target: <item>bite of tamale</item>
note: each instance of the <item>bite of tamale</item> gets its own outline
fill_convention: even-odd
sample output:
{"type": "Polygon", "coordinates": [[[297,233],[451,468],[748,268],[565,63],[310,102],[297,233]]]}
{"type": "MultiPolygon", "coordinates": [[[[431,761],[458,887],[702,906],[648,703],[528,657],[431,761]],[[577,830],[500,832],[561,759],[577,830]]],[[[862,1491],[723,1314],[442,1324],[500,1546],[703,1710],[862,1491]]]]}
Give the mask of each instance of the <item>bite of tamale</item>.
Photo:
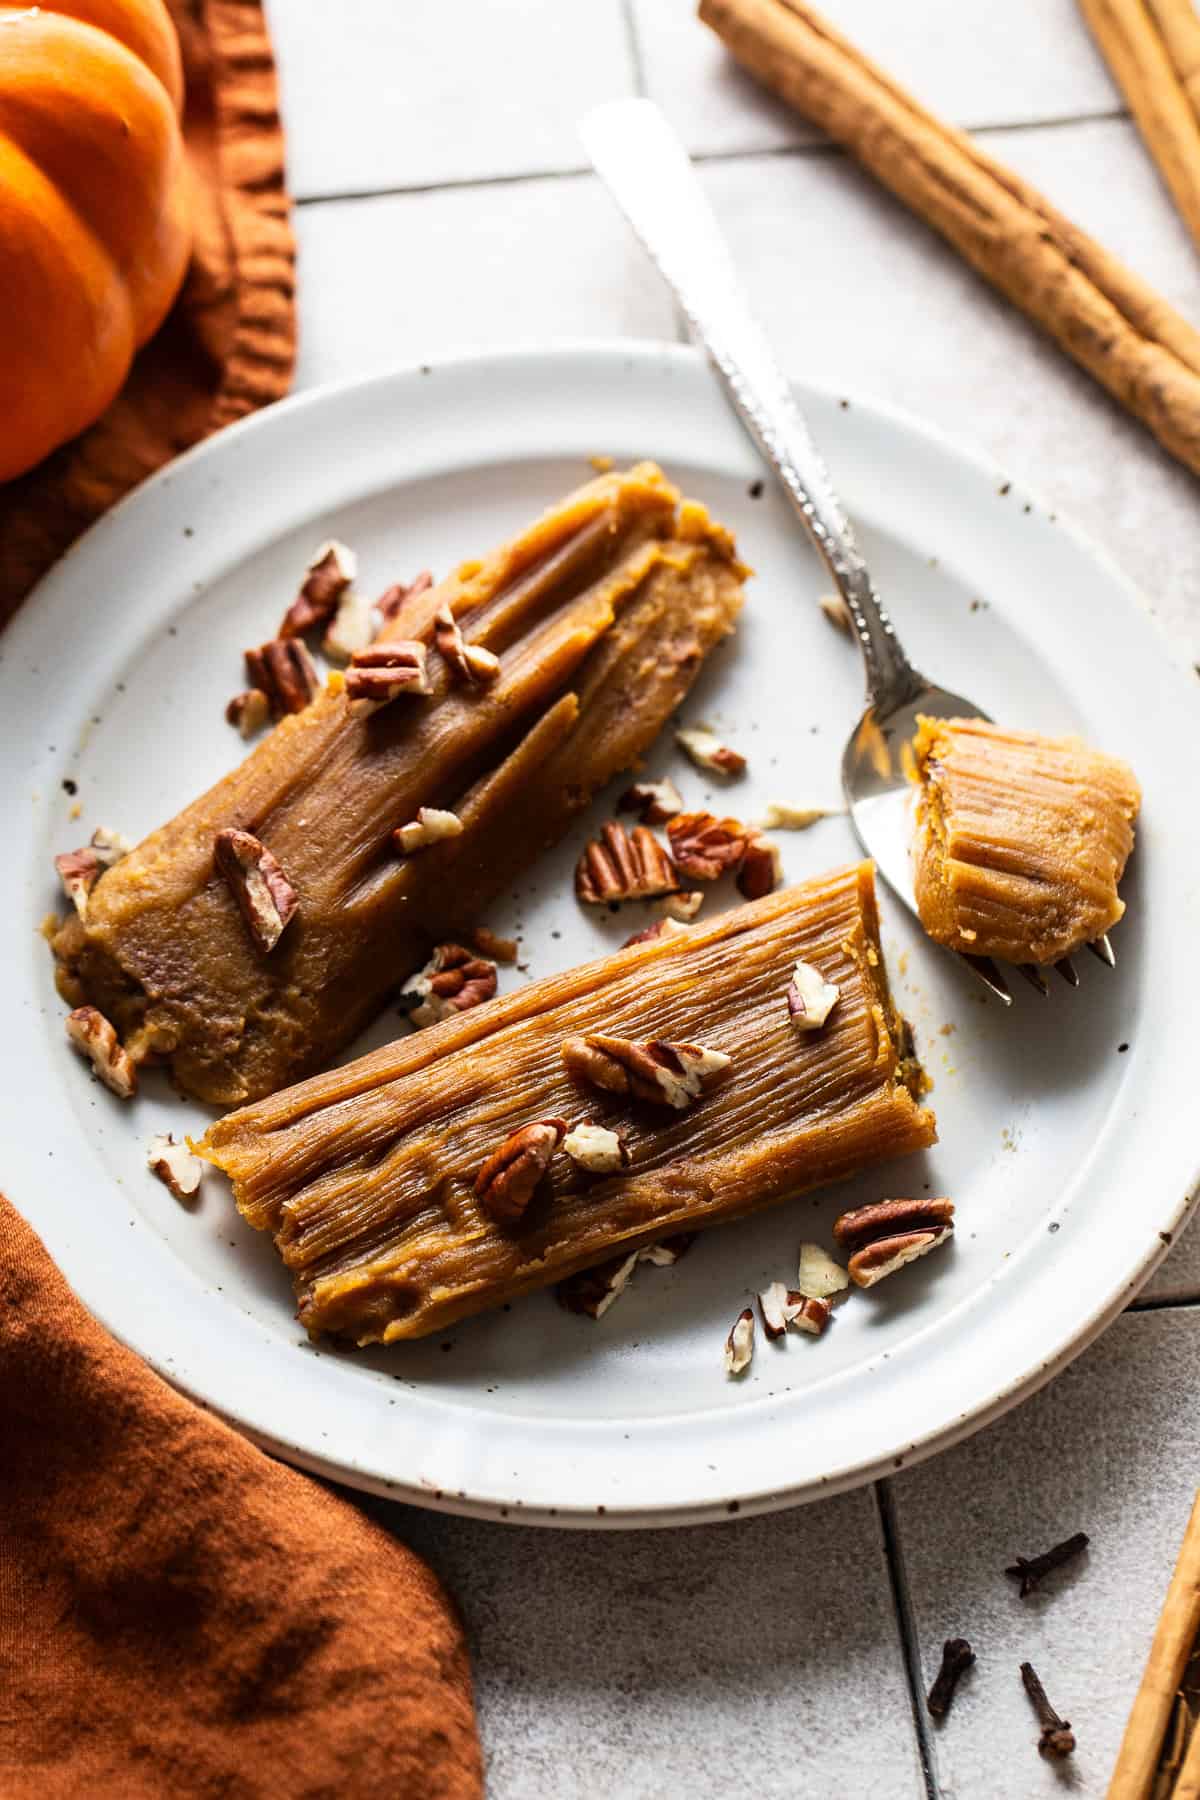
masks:
{"type": "Polygon", "coordinates": [[[712,645],[733,628],[745,577],[729,534],[649,464],[591,481],[482,561],[464,564],[440,586],[410,593],[362,664],[390,704],[354,700],[339,674],[304,709],[284,718],[238,768],[103,874],[54,941],[61,991],[73,1006],[92,1004],[112,1022],[132,1059],[165,1061],[179,1089],[226,1106],[266,1094],[326,1063],[365,1026],[434,942],[462,932],[566,827],[599,786],[636,762],[685,695],[712,645]],[[455,819],[454,830],[409,852],[396,840],[425,810],[455,819]],[[466,644],[489,656],[487,682],[463,681],[455,667],[466,644]],[[271,886],[288,897],[287,930],[271,914],[271,886]],[[218,833],[243,852],[214,867],[218,833]],[[406,693],[399,686],[415,657],[423,677],[406,693]]]}
{"type": "Polygon", "coordinates": [[[237,1206],[253,1226],[270,1231],[294,1282],[304,1325],[366,1343],[417,1337],[661,1238],[723,1222],[935,1141],[934,1116],[920,1104],[922,1073],[890,998],[880,950],[872,866],[867,863],[838,871],[532,985],[226,1116],[208,1130],[200,1152],[232,1178],[237,1206]],[[515,1220],[488,1207],[488,1183],[513,1135],[534,1126],[543,1175],[515,1220]],[[694,1053],[656,1105],[652,1088],[589,1077],[589,1056],[607,1056],[615,1042],[671,1062],[671,1046],[694,1053]],[[591,1175],[561,1148],[564,1132],[586,1121],[616,1129],[628,1155],[615,1172],[591,1175]],[[798,962],[818,971],[837,996],[819,1029],[802,1029],[788,998],[798,962]]]}
{"type": "Polygon", "coordinates": [[[920,719],[914,747],[919,783],[914,879],[919,916],[930,937],[956,950],[1018,963],[1049,964],[1102,936],[1126,911],[1117,889],[1132,848],[1141,790],[1128,766],[1073,737],[1059,739],[1009,730],[980,719],[920,719]]]}

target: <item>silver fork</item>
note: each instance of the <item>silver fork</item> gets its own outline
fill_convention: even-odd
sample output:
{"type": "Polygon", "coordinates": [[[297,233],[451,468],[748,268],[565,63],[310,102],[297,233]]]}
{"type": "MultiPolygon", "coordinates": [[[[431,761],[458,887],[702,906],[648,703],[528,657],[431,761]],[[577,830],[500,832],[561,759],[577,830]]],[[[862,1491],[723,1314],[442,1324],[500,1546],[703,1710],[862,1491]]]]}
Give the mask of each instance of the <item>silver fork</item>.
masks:
{"type": "MultiPolygon", "coordinates": [[[[849,611],[865,665],[866,706],[844,749],[841,772],[850,818],[861,843],[898,897],[915,913],[910,857],[912,787],[902,760],[920,712],[937,717],[989,717],[973,702],[930,681],[912,666],[883,607],[830,478],[772,350],[743,297],[730,253],[685,150],[656,106],[646,100],[628,99],[601,105],[580,121],[581,136],[592,163],[673,292],[697,341],[705,347],[744,426],[781,481],[849,611]]],[[[1012,994],[991,958],[962,957],[995,996],[1011,1006],[1012,994]]],[[[1050,991],[1039,968],[1014,964],[1043,996],[1050,991]]],[[[1088,946],[1108,967],[1116,961],[1106,935],[1088,946]]],[[[1053,965],[1072,987],[1080,980],[1069,958],[1053,965]]]]}

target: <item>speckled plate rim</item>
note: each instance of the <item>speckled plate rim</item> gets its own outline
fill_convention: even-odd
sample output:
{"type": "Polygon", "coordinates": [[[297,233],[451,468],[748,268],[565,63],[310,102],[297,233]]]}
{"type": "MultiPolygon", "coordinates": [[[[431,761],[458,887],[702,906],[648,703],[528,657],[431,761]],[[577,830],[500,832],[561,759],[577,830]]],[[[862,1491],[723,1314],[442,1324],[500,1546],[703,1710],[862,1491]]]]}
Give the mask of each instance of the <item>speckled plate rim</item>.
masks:
{"type": "MultiPolygon", "coordinates": [[[[815,1448],[803,1392],[720,1411],[614,1422],[495,1415],[409,1395],[386,1444],[362,1455],[372,1407],[347,1405],[334,1387],[323,1405],[319,1364],[297,1382],[294,1355],[250,1316],[231,1312],[135,1215],[119,1234],[104,1207],[81,1205],[66,1155],[49,1165],[37,1127],[55,1140],[55,1070],[34,1027],[46,1002],[47,969],[16,949],[0,962],[0,1001],[11,1024],[0,1051],[0,1178],[93,1313],[178,1387],[280,1456],[316,1473],[394,1498],[475,1516],[560,1525],[625,1527],[693,1523],[776,1509],[857,1485],[950,1446],[1033,1392],[1090,1343],[1140,1288],[1188,1217],[1200,1168],[1187,1124],[1192,1097],[1183,1054],[1172,1054],[1173,1021],[1188,1016],[1167,939],[1200,919],[1200,849],[1182,833],[1158,848],[1150,907],[1168,890],[1161,930],[1151,932],[1137,1077],[1092,1150],[1088,1233],[1063,1229],[1033,1257],[1018,1252],[979,1293],[912,1333],[889,1366],[861,1365],[821,1389],[823,1408],[870,1375],[873,1404],[843,1410],[844,1441],[815,1448]],[[712,1431],[722,1434],[721,1468],[740,1473],[703,1474],[712,1431]],[[966,1332],[971,1356],[941,1355],[949,1331],[966,1332]],[[1141,1211],[1120,1205],[1136,1184],[1141,1211]],[[936,1382],[918,1359],[938,1355],[936,1382]],[[622,1423],[636,1444],[622,1450],[622,1423]]],[[[58,659],[60,703],[71,707],[115,655],[86,602],[136,564],[142,593],[153,593],[155,570],[208,581],[291,524],[459,457],[467,467],[506,454],[578,454],[639,429],[648,456],[697,466],[709,445],[714,467],[759,473],[700,356],[679,346],[624,340],[455,356],[299,396],[233,427],[171,464],[98,523],[47,577],[0,640],[0,706],[10,725],[2,756],[27,781],[23,728],[48,701],[27,673],[44,656],[58,659]],[[180,510],[201,520],[222,518],[222,554],[178,543],[180,510]],[[394,425],[410,402],[422,408],[422,445],[397,441],[394,425]],[[254,505],[230,508],[230,491],[251,491],[254,505]],[[60,646],[73,640],[80,655],[63,669],[60,646]]],[[[872,467],[888,477],[874,516],[893,515],[938,546],[947,507],[975,508],[996,529],[996,492],[1012,490],[1005,543],[1068,599],[1039,623],[1059,656],[1102,641],[1108,654],[1086,672],[1100,704],[1148,703],[1140,773],[1197,785],[1196,708],[1130,585],[1102,551],[989,462],[896,410],[804,383],[797,386],[853,508],[872,467]]],[[[33,925],[42,893],[17,825],[12,852],[0,869],[6,916],[33,925]]]]}

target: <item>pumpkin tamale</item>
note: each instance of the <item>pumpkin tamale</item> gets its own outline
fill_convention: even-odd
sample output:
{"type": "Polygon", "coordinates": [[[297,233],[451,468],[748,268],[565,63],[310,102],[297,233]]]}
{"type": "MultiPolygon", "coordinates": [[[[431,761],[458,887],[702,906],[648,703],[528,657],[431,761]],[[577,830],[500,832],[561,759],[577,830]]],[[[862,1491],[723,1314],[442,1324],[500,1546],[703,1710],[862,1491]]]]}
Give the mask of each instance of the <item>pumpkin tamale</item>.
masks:
{"type": "Polygon", "coordinates": [[[285,718],[237,769],[101,876],[87,898],[86,917],[69,919],[54,939],[61,991],[73,1006],[93,1004],[112,1022],[133,1059],[165,1061],[182,1091],[224,1106],[261,1096],[325,1064],[368,1023],[400,982],[424,961],[432,943],[465,931],[610,777],[634,764],[686,693],[709,650],[733,627],[745,575],[729,535],[649,464],[591,481],[501,548],[429,590],[411,594],[388,624],[381,644],[431,644],[439,611],[447,605],[471,643],[497,655],[500,669],[486,686],[466,684],[434,649],[428,653],[429,689],[375,708],[350,700],[340,674],[304,710],[285,718]],[[279,866],[296,899],[286,932],[266,951],[255,942],[213,857],[217,833],[248,832],[279,866]],[[392,835],[423,808],[454,813],[463,830],[412,855],[399,855],[392,835]]]}
{"type": "Polygon", "coordinates": [[[914,746],[919,786],[913,881],[921,925],[934,940],[962,952],[1018,963],[1050,964],[1103,935],[1125,914],[1118,887],[1134,842],[1133,824],[1140,804],[1139,786],[1128,766],[1074,738],[1056,738],[1010,730],[979,719],[920,719],[914,746]]]}
{"type": "Polygon", "coordinates": [[[294,1280],[303,1324],[364,1343],[417,1337],[666,1236],[714,1225],[935,1141],[935,1118],[918,1100],[924,1079],[890,998],[880,951],[872,866],[863,863],[779,892],[676,935],[658,938],[536,983],[231,1114],[210,1128],[199,1151],[233,1178],[235,1201],[250,1224],[270,1232],[294,1280]],[[717,1085],[679,1112],[582,1086],[562,1046],[589,1033],[704,1047],[730,1058],[717,1085]],[[559,1152],[517,1226],[496,1222],[474,1189],[480,1169],[512,1132],[538,1121],[615,1125],[630,1154],[627,1168],[593,1178],[559,1152]],[[837,989],[837,1001],[820,1030],[799,1031],[789,1013],[788,990],[797,960],[814,967],[837,989]]]}

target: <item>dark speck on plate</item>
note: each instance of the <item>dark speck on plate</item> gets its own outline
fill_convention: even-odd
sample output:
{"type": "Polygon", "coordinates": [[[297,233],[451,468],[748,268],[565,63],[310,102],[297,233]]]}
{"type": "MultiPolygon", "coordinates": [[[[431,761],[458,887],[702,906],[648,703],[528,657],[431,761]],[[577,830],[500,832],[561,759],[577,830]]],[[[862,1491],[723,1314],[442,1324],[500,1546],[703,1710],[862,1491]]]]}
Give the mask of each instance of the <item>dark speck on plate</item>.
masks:
{"type": "Polygon", "coordinates": [[[747,491],[750,498],[757,500],[762,497],[764,490],[764,483],[761,479],[757,479],[750,484],[747,491]]]}
{"type": "Polygon", "coordinates": [[[72,779],[68,778],[64,778],[61,784],[63,791],[71,796],[77,795],[78,790],[77,783],[72,779]]]}
{"type": "Polygon", "coordinates": [[[1118,1045],[1118,1053],[1124,1053],[1128,1051],[1129,1047],[1128,1042],[1123,1042],[1118,1045]]]}

